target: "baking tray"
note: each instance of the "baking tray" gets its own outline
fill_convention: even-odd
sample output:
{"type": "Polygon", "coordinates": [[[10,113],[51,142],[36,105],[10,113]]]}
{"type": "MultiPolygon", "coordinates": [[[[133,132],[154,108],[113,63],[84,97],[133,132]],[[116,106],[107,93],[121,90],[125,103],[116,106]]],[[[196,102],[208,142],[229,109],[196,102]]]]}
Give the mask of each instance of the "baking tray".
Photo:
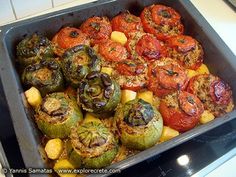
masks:
{"type": "MultiPolygon", "coordinates": [[[[144,7],[156,3],[164,4],[172,7],[178,11],[182,17],[182,21],[185,27],[185,33],[194,37],[202,44],[205,52],[204,62],[209,66],[210,72],[219,76],[229,83],[232,88],[234,95],[234,100],[236,100],[236,57],[192,4],[189,0],[177,0],[173,1],[169,0],[116,0],[99,0],[99,1],[48,14],[8,25],[1,27],[0,38],[0,73],[3,85],[15,131],[19,144],[23,159],[26,167],[42,168],[47,166],[39,153],[40,145],[40,133],[35,125],[31,114],[25,103],[25,98],[19,76],[16,70],[14,61],[16,52],[15,48],[18,42],[26,36],[36,32],[46,36],[51,39],[56,32],[63,26],[72,25],[78,27],[85,20],[92,15],[113,17],[121,11],[128,10],[134,14],[139,15],[144,7]]],[[[236,117],[235,108],[232,112],[217,119],[207,124],[199,126],[189,131],[178,136],[171,140],[155,146],[139,153],[125,160],[111,165],[107,168],[115,168],[124,169],[136,164],[193,138],[233,119],[236,117]]]]}

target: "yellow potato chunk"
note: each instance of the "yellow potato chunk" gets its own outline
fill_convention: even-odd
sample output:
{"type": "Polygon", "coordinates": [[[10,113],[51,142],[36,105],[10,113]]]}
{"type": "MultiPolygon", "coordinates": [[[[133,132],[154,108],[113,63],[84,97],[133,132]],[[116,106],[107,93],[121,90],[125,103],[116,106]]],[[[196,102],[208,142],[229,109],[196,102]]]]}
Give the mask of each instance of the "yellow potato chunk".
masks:
{"type": "Polygon", "coordinates": [[[32,86],[29,90],[25,91],[25,95],[28,102],[31,106],[36,107],[41,104],[42,100],[42,98],[40,92],[37,88],[33,87],[32,86]]]}
{"type": "Polygon", "coordinates": [[[111,34],[111,40],[122,44],[123,45],[125,45],[127,41],[127,38],[124,33],[117,31],[113,31],[111,34]]]}
{"type": "Polygon", "coordinates": [[[204,111],[200,118],[200,123],[203,124],[210,122],[210,121],[214,120],[215,116],[209,111],[208,110],[204,110],[204,111]]]}
{"type": "Polygon", "coordinates": [[[90,122],[100,122],[101,124],[101,120],[98,118],[97,118],[91,114],[90,113],[86,113],[85,117],[83,122],[85,123],[90,122]]]}
{"type": "Polygon", "coordinates": [[[61,159],[57,161],[54,166],[54,170],[57,172],[60,177],[76,177],[76,174],[68,173],[62,173],[66,171],[59,171],[63,169],[66,170],[74,169],[74,166],[66,159],[61,159]]]}
{"type": "Polygon", "coordinates": [[[195,76],[199,74],[197,71],[189,69],[187,69],[187,75],[189,79],[190,79],[195,76]]]}
{"type": "Polygon", "coordinates": [[[153,104],[153,92],[149,91],[145,91],[143,92],[139,92],[137,96],[138,98],[142,99],[147,102],[151,104],[153,104]]]}
{"type": "Polygon", "coordinates": [[[105,74],[111,75],[113,70],[112,68],[108,67],[102,67],[101,70],[102,73],[107,73],[105,74]]]}
{"type": "Polygon", "coordinates": [[[208,67],[204,64],[203,64],[195,71],[198,72],[200,74],[209,74],[210,73],[208,67]]]}
{"type": "Polygon", "coordinates": [[[162,142],[167,141],[179,135],[179,132],[178,131],[171,128],[167,126],[164,126],[163,129],[162,134],[159,141],[162,142]]]}
{"type": "Polygon", "coordinates": [[[129,90],[122,90],[121,93],[121,103],[124,104],[129,101],[135,99],[137,94],[136,92],[129,90]]]}
{"type": "Polygon", "coordinates": [[[45,147],[45,151],[48,157],[48,158],[53,159],[53,160],[58,159],[61,154],[63,150],[63,141],[61,139],[57,138],[56,139],[52,139],[48,141],[45,147]]]}

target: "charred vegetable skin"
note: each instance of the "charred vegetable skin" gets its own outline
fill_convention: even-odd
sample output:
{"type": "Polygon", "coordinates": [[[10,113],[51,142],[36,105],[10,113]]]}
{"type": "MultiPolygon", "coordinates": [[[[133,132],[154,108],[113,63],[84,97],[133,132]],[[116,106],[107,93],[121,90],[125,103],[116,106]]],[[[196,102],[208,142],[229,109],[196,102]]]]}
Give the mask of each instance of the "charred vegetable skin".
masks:
{"type": "Polygon", "coordinates": [[[88,73],[95,71],[100,71],[101,67],[101,62],[100,58],[98,58],[93,49],[88,46],[84,45],[78,45],[66,51],[63,56],[62,66],[63,72],[67,81],[74,87],[78,87],[78,86],[81,81],[81,80],[85,78],[88,73]]]}
{"type": "Polygon", "coordinates": [[[22,81],[26,87],[30,87],[33,86],[40,90],[40,92],[43,96],[47,94],[48,93],[50,93],[63,90],[64,86],[63,74],[62,73],[60,67],[58,63],[52,59],[46,59],[48,60],[43,60],[39,63],[30,65],[25,68],[23,73],[22,76],[22,81]]]}
{"type": "Polygon", "coordinates": [[[178,131],[183,132],[191,129],[197,125],[199,121],[200,117],[204,110],[203,104],[201,102],[196,96],[187,92],[183,91],[180,91],[166,96],[161,100],[160,105],[160,111],[163,117],[164,123],[165,125],[170,127],[178,131]]]}
{"type": "Polygon", "coordinates": [[[91,121],[93,122],[88,122],[84,123],[77,127],[73,129],[70,137],[71,138],[70,143],[70,144],[67,149],[69,160],[76,166],[90,168],[101,168],[110,165],[116,155],[118,150],[118,146],[116,141],[112,133],[101,123],[96,121],[95,122],[91,121]]]}
{"type": "Polygon", "coordinates": [[[51,40],[55,43],[60,47],[64,49],[72,48],[73,47],[79,45],[89,45],[90,43],[90,42],[86,34],[82,33],[82,31],[76,28],[70,27],[66,27],[62,29],[54,36],[55,37],[51,40]]]}
{"type": "Polygon", "coordinates": [[[232,111],[234,106],[233,102],[232,91],[229,85],[221,79],[218,77],[211,74],[201,74],[203,75],[199,75],[192,77],[190,81],[188,86],[187,91],[196,95],[202,102],[205,108],[206,109],[210,111],[216,117],[232,111]]]}
{"type": "Polygon", "coordinates": [[[156,39],[164,40],[168,39],[168,38],[182,34],[184,30],[182,24],[180,20],[180,16],[175,10],[170,7],[169,7],[162,5],[151,5],[151,6],[144,8],[144,9],[141,14],[141,20],[143,25],[144,31],[153,34],[158,38],[156,39]]]}
{"type": "Polygon", "coordinates": [[[79,122],[83,120],[83,116],[82,113],[75,100],[71,99],[65,94],[62,92],[57,92],[48,95],[44,98],[42,103],[36,110],[36,114],[35,116],[36,122],[40,130],[46,135],[51,138],[65,138],[69,136],[71,131],[71,127],[76,125],[79,122]]]}
{"type": "Polygon", "coordinates": [[[91,44],[92,46],[99,43],[106,41],[110,36],[112,32],[112,27],[110,22],[108,18],[106,17],[101,17],[93,16],[95,17],[88,18],[80,27],[80,28],[84,33],[88,35],[91,40],[91,44]]]}
{"type": "Polygon", "coordinates": [[[42,60],[42,58],[47,57],[51,57],[54,55],[53,50],[52,43],[45,37],[35,34],[30,37],[28,37],[22,40],[17,46],[17,60],[19,63],[21,67],[25,67],[31,64],[34,64],[42,60]]]}
{"type": "Polygon", "coordinates": [[[142,150],[146,149],[156,144],[160,137],[162,132],[163,124],[162,116],[161,115],[152,105],[141,99],[137,99],[126,102],[123,106],[119,106],[115,115],[115,119],[117,128],[119,133],[122,144],[129,148],[135,149],[142,150]]]}
{"type": "Polygon", "coordinates": [[[119,31],[125,33],[125,34],[128,38],[130,32],[134,32],[143,31],[142,23],[140,18],[132,14],[128,11],[121,13],[113,18],[111,22],[113,31],[119,31]]]}
{"type": "Polygon", "coordinates": [[[178,35],[180,36],[173,37],[167,40],[167,43],[169,47],[169,52],[168,50],[169,57],[170,57],[177,60],[178,62],[186,68],[195,70],[199,68],[203,62],[203,51],[202,47],[197,40],[194,39],[190,36],[182,35],[178,35]]]}
{"type": "Polygon", "coordinates": [[[121,93],[119,85],[113,80],[112,80],[108,74],[96,72],[91,72],[91,73],[87,75],[84,81],[80,82],[78,89],[78,104],[81,105],[83,109],[94,114],[99,117],[105,117],[111,114],[117,106],[120,101],[121,93]]]}
{"type": "Polygon", "coordinates": [[[148,73],[149,77],[149,81],[148,86],[149,90],[153,91],[155,95],[161,97],[174,92],[175,91],[179,90],[183,90],[186,88],[188,81],[187,73],[185,69],[185,68],[180,65],[175,61],[169,58],[162,58],[161,60],[157,60],[152,63],[149,67],[149,71],[148,73]]]}

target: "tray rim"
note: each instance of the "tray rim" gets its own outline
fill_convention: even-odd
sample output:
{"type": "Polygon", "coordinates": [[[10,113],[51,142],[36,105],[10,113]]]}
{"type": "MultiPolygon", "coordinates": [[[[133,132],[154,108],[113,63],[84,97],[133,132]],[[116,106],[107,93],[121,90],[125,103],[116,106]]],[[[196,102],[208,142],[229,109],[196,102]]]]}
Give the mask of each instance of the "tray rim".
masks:
{"type": "MultiPolygon", "coordinates": [[[[38,151],[37,142],[34,136],[37,130],[33,130],[30,121],[28,120],[22,100],[22,96],[19,89],[17,79],[14,77],[15,75],[14,69],[10,59],[0,62],[0,75],[9,110],[10,110],[11,118],[13,120],[13,124],[14,128],[20,148],[24,163],[27,167],[31,167],[31,164],[28,160],[27,156],[33,155],[37,158],[43,159],[38,151]],[[26,147],[26,146],[22,139],[22,136],[29,139],[33,140],[33,147],[26,147]],[[12,93],[8,86],[12,86],[16,92],[12,93]],[[24,122],[24,127],[18,126],[19,121],[24,122]],[[22,128],[27,128],[27,132],[28,133],[22,133],[22,128]],[[16,119],[20,116],[24,119],[22,120],[16,119]],[[26,148],[30,154],[26,154],[26,148]],[[14,106],[14,103],[21,107],[14,106]],[[34,132],[30,135],[28,132],[34,132]],[[9,81],[9,75],[11,79],[9,81]]],[[[193,138],[236,118],[236,110],[234,109],[233,111],[207,124],[199,126],[176,137],[166,142],[159,144],[141,152],[122,161],[111,165],[106,168],[118,168],[122,170],[134,165],[151,157],[159,154],[163,152],[187,141],[193,138]]],[[[43,15],[20,21],[3,26],[0,27],[0,58],[9,58],[5,41],[5,37],[9,31],[13,28],[20,26],[29,24],[35,22],[39,22],[46,19],[58,16],[72,12],[76,10],[85,9],[93,7],[98,5],[115,2],[117,0],[104,0],[102,1],[97,1],[82,5],[77,6],[43,15]]],[[[232,64],[234,70],[236,71],[236,61],[229,58],[235,58],[235,55],[233,53],[209,24],[190,1],[183,0],[179,0],[179,1],[198,23],[202,25],[205,32],[209,36],[216,46],[217,48],[221,49],[220,51],[226,58],[228,62],[232,64]]],[[[38,166],[46,167],[42,159],[38,166]]],[[[107,176],[110,174],[103,174],[99,175],[97,174],[95,176],[107,176]]],[[[95,175],[88,175],[93,176],[95,175]]]]}

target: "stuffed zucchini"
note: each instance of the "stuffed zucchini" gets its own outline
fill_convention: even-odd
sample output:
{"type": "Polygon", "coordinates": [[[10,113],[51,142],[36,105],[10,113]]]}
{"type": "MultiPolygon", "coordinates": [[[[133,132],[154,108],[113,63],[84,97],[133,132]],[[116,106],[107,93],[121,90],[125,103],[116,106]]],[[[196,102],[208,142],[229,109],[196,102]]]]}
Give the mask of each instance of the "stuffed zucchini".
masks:
{"type": "Polygon", "coordinates": [[[133,149],[142,150],[146,149],[156,144],[159,139],[161,135],[163,126],[163,122],[161,114],[149,103],[141,99],[136,99],[127,102],[123,105],[120,105],[117,110],[115,116],[115,122],[117,129],[119,133],[122,144],[129,148],[133,149]]]}
{"type": "Polygon", "coordinates": [[[63,56],[62,66],[63,72],[67,81],[74,87],[78,87],[79,84],[84,77],[89,73],[93,71],[100,71],[101,69],[101,62],[100,58],[98,58],[93,49],[88,46],[84,45],[78,45],[66,51],[63,56]]]}
{"type": "Polygon", "coordinates": [[[17,60],[19,63],[21,67],[25,67],[31,64],[34,64],[43,59],[41,58],[47,57],[51,57],[54,55],[52,43],[46,37],[35,34],[34,34],[30,37],[28,37],[22,40],[17,46],[17,60]]]}
{"type": "Polygon", "coordinates": [[[96,72],[92,72],[86,76],[85,80],[80,83],[78,90],[78,104],[81,105],[83,109],[94,114],[99,117],[108,117],[114,110],[117,106],[120,101],[121,95],[120,87],[119,86],[115,81],[111,79],[109,75],[105,73],[96,72]]]}
{"type": "Polygon", "coordinates": [[[77,104],[76,104],[75,100],[69,98],[68,95],[62,92],[56,92],[46,96],[43,100],[42,104],[36,109],[36,114],[35,116],[36,122],[40,130],[46,135],[51,138],[64,138],[68,137],[71,131],[71,127],[76,125],[79,122],[83,120],[83,116],[81,111],[77,104]]]}
{"type": "Polygon", "coordinates": [[[67,146],[67,153],[72,164],[77,167],[96,168],[101,168],[110,165],[116,155],[118,150],[118,146],[116,141],[113,135],[102,123],[96,121],[92,121],[90,122],[85,122],[80,125],[79,126],[72,129],[71,135],[70,146],[67,146]]]}
{"type": "Polygon", "coordinates": [[[48,60],[43,60],[39,63],[33,64],[26,67],[22,75],[22,80],[23,84],[27,87],[29,87],[33,86],[40,90],[40,93],[44,96],[48,93],[54,92],[56,91],[60,91],[64,88],[64,84],[63,75],[60,68],[59,64],[55,61],[51,59],[46,59],[48,60]]]}

